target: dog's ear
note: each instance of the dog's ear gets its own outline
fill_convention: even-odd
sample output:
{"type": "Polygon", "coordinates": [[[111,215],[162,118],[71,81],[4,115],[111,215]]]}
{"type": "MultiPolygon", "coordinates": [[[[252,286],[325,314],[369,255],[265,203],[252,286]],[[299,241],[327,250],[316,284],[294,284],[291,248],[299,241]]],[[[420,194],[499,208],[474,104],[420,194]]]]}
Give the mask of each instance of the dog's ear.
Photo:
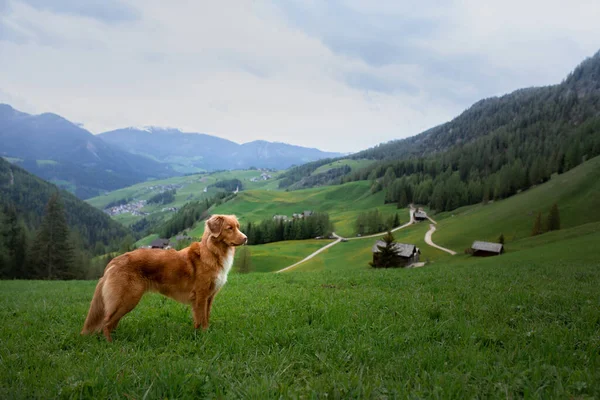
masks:
{"type": "Polygon", "coordinates": [[[215,215],[210,218],[206,221],[206,226],[210,232],[211,237],[216,237],[220,236],[221,233],[223,228],[224,220],[223,216],[219,215],[215,215]]]}

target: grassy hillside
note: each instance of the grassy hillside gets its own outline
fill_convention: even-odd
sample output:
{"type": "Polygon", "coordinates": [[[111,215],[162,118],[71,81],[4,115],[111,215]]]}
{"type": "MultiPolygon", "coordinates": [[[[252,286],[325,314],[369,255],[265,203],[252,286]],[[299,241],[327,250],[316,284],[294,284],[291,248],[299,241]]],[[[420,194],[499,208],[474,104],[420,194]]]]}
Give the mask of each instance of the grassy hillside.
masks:
{"type": "MultiPolygon", "coordinates": [[[[136,200],[147,200],[163,190],[177,188],[177,193],[174,201],[167,204],[159,204],[147,205],[139,211],[151,213],[153,217],[168,218],[172,215],[172,211],[162,211],[163,208],[180,207],[186,203],[212,197],[217,192],[221,190],[213,187],[204,192],[205,188],[219,181],[235,179],[242,181],[243,190],[260,188],[264,190],[276,190],[277,186],[276,178],[279,172],[268,172],[273,177],[268,180],[251,181],[252,178],[260,178],[262,171],[257,170],[235,170],[191,175],[159,180],[149,181],[137,184],[86,200],[90,204],[97,208],[104,209],[109,203],[126,198],[136,200]]],[[[127,225],[140,220],[142,216],[134,216],[130,212],[113,216],[115,220],[127,225]]]]}
{"type": "Polygon", "coordinates": [[[326,172],[334,168],[337,168],[345,166],[349,166],[352,171],[361,169],[375,162],[375,160],[361,159],[340,159],[325,165],[323,165],[314,170],[310,175],[315,175],[326,172]]]}
{"type": "Polygon", "coordinates": [[[251,254],[252,272],[273,272],[282,269],[299,261],[315,251],[331,242],[333,240],[316,240],[304,240],[277,242],[261,245],[249,246],[251,254]]]}
{"type": "MultiPolygon", "coordinates": [[[[363,270],[371,268],[368,263],[373,260],[371,251],[373,244],[380,238],[365,238],[363,239],[354,239],[347,242],[336,245],[295,268],[294,271],[322,271],[326,270],[341,271],[363,270]]],[[[424,241],[424,237],[430,225],[426,223],[420,223],[395,232],[393,234],[397,242],[412,244],[416,245],[421,251],[420,259],[424,261],[432,262],[445,261],[452,257],[447,253],[429,246],[424,241]]]]}
{"type": "MultiPolygon", "coordinates": [[[[395,205],[383,205],[384,193],[380,192],[372,195],[370,191],[370,182],[363,181],[340,185],[286,192],[279,192],[259,190],[246,191],[238,194],[236,198],[212,210],[213,213],[236,214],[243,223],[250,221],[252,222],[270,218],[277,214],[288,215],[306,210],[311,210],[317,212],[327,212],[334,223],[336,232],[342,235],[354,235],[356,216],[361,212],[378,209],[387,216],[399,211],[401,221],[408,221],[408,212],[397,210],[395,205]]],[[[200,236],[203,230],[203,224],[199,224],[192,232],[192,236],[200,236]]]]}
{"type": "Polygon", "coordinates": [[[575,227],[589,222],[600,221],[600,157],[597,157],[561,175],[556,175],[548,182],[504,200],[488,204],[465,207],[434,217],[440,219],[438,229],[434,236],[434,241],[440,245],[461,251],[470,246],[474,240],[496,241],[499,235],[503,233],[508,244],[513,241],[530,236],[535,216],[540,212],[546,217],[553,203],[558,203],[562,228],[575,227]]]}
{"type": "Polygon", "coordinates": [[[112,345],[99,338],[79,335],[96,282],[0,282],[0,316],[6,323],[0,325],[0,398],[70,397],[189,398],[211,397],[250,398],[330,397],[335,398],[424,398],[441,397],[464,398],[595,398],[600,396],[600,359],[598,355],[600,284],[600,232],[498,257],[467,262],[456,258],[424,268],[408,270],[330,269],[322,272],[302,273],[233,275],[215,301],[211,328],[206,332],[193,331],[189,308],[156,295],[149,295],[118,325],[112,345]]]}

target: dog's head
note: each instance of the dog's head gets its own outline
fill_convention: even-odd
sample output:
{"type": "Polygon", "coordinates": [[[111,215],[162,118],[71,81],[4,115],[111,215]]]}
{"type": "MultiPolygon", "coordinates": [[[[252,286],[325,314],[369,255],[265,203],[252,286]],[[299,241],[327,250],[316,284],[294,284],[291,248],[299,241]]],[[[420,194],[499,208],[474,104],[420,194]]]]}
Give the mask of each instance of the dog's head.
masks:
{"type": "Polygon", "coordinates": [[[205,231],[207,231],[211,237],[224,243],[229,246],[239,246],[245,244],[247,241],[247,236],[240,231],[240,225],[237,219],[234,215],[212,215],[206,222],[205,227],[205,231]]]}

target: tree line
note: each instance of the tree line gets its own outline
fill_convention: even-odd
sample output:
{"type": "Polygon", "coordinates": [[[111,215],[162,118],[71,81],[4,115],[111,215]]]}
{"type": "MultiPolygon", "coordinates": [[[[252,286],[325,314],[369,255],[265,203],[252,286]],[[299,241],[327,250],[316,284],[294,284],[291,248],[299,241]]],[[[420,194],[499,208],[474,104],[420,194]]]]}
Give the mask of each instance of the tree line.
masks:
{"type": "Polygon", "coordinates": [[[394,228],[400,226],[400,220],[397,212],[396,213],[385,218],[378,209],[372,211],[359,213],[356,220],[355,227],[356,233],[360,235],[373,234],[393,229],[394,228]]]}
{"type": "Polygon", "coordinates": [[[296,240],[309,239],[317,237],[326,237],[330,236],[333,230],[333,223],[331,222],[327,213],[313,213],[312,215],[301,218],[295,218],[290,220],[276,219],[266,219],[258,223],[247,223],[243,232],[248,236],[248,245],[255,245],[287,240],[296,240]]]}
{"type": "Polygon", "coordinates": [[[154,195],[147,200],[148,205],[149,204],[168,204],[174,201],[175,201],[176,189],[170,189],[154,195]]]}

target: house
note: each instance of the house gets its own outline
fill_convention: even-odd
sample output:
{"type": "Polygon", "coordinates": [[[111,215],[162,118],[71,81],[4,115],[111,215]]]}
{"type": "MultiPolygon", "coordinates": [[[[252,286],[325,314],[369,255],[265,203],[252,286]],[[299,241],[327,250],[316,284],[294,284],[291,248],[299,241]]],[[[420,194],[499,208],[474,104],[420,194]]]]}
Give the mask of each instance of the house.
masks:
{"type": "Polygon", "coordinates": [[[414,219],[417,221],[421,221],[426,220],[428,219],[427,215],[424,211],[420,210],[418,210],[414,212],[414,219]]]}
{"type": "Polygon", "coordinates": [[[314,212],[310,210],[306,210],[303,212],[303,216],[306,217],[308,217],[312,215],[313,213],[314,212]]]}
{"type": "Polygon", "coordinates": [[[156,239],[151,242],[151,248],[165,249],[165,248],[169,247],[169,240],[167,239],[162,239],[158,238],[160,239],[156,239]]]}
{"type": "MultiPolygon", "coordinates": [[[[396,253],[397,257],[397,265],[402,267],[407,266],[411,264],[419,262],[420,251],[415,245],[409,244],[398,243],[394,243],[394,249],[396,253]]],[[[378,240],[372,247],[373,259],[373,264],[377,264],[378,258],[380,251],[380,247],[385,247],[386,243],[382,240],[378,240]]]]}
{"type": "Polygon", "coordinates": [[[278,221],[285,221],[289,218],[285,215],[274,215],[273,218],[273,220],[278,221]]]}
{"type": "Polygon", "coordinates": [[[503,244],[479,241],[474,241],[471,247],[472,253],[475,256],[485,257],[499,255],[503,253],[504,249],[503,244]]]}

